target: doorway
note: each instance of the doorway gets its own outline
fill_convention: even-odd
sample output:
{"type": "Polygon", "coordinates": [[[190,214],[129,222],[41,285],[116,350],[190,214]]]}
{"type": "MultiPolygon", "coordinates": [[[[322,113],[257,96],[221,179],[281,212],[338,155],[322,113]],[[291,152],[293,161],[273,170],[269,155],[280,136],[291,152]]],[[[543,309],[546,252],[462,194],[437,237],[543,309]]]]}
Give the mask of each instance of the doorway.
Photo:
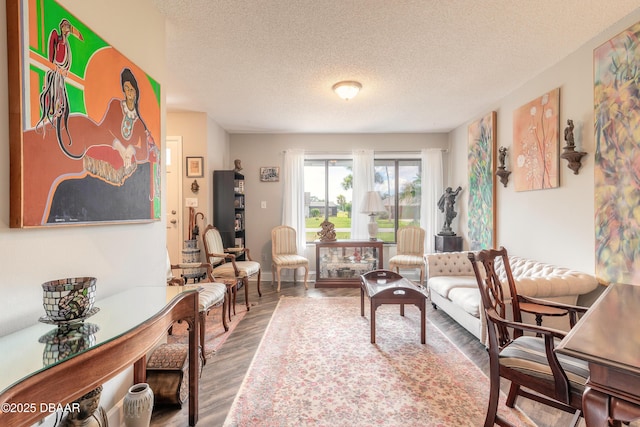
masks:
{"type": "Polygon", "coordinates": [[[167,212],[166,218],[167,248],[171,262],[176,263],[181,262],[181,254],[183,238],[183,211],[181,203],[182,197],[182,137],[176,136],[168,136],[166,139],[166,151],[165,155],[167,184],[166,188],[167,212]]]}

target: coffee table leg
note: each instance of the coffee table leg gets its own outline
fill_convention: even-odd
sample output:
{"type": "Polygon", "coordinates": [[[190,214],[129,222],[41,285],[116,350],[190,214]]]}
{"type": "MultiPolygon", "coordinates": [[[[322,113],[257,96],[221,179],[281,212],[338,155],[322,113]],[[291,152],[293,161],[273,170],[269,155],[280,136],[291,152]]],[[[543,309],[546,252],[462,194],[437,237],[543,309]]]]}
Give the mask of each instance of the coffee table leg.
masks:
{"type": "Polygon", "coordinates": [[[405,315],[404,309],[404,307],[405,309],[404,304],[401,303],[400,306],[400,315],[403,316],[405,315]]]}
{"type": "Polygon", "coordinates": [[[371,299],[371,315],[370,313],[371,321],[370,319],[371,327],[371,343],[375,343],[375,322],[376,304],[375,304],[373,299],[371,299]]]}
{"type": "Polygon", "coordinates": [[[425,344],[426,342],[426,314],[425,305],[426,305],[424,301],[421,302],[419,309],[420,307],[421,321],[421,344],[425,344]]]}

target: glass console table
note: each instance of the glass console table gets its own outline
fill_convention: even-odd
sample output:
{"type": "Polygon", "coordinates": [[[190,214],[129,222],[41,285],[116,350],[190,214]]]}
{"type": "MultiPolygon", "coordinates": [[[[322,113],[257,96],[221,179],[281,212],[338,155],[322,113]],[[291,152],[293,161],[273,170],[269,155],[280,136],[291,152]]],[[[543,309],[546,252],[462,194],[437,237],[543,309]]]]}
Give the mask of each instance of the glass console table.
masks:
{"type": "Polygon", "coordinates": [[[316,241],[316,276],[315,287],[347,287],[360,288],[360,275],[370,271],[383,268],[383,241],[379,240],[374,241],[364,240],[360,241],[352,240],[338,240],[331,242],[316,241]]]}
{"type": "Polygon", "coordinates": [[[186,320],[190,325],[189,338],[189,425],[196,425],[198,417],[198,321],[198,298],[199,288],[195,286],[158,286],[154,287],[136,287],[97,301],[94,306],[100,309],[96,314],[74,325],[74,339],[67,342],[73,345],[62,346],[66,330],[55,325],[38,323],[0,338],[0,405],[0,426],[29,426],[56,411],[48,404],[66,405],[101,385],[133,364],[134,370],[134,383],[146,382],[146,355],[175,321],[186,320]],[[78,339],[77,333],[84,334],[78,339]]]}

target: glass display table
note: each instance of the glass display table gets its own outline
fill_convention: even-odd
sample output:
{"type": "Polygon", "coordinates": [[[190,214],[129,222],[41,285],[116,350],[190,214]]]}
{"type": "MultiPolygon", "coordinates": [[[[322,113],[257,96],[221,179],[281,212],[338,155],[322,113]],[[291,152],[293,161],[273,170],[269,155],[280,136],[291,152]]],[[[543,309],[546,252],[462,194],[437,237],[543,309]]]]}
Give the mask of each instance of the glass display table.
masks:
{"type": "Polygon", "coordinates": [[[92,316],[77,324],[60,326],[38,323],[4,336],[0,337],[0,401],[0,426],[29,426],[98,387],[130,366],[134,367],[134,383],[146,382],[146,355],[175,321],[183,320],[189,323],[189,425],[197,424],[198,414],[198,298],[199,288],[195,286],[157,286],[152,287],[136,287],[97,301],[94,306],[100,309],[92,316]]]}

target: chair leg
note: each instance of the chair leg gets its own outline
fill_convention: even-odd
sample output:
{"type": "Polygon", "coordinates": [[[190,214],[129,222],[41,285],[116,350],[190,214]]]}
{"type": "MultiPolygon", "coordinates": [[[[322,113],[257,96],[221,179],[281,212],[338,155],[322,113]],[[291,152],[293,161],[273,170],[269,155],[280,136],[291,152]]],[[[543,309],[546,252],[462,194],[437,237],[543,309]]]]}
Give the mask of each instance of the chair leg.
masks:
{"type": "Polygon", "coordinates": [[[510,408],[513,408],[520,389],[520,386],[514,383],[511,383],[511,384],[508,395],[506,401],[506,406],[510,408]]]}
{"type": "Polygon", "coordinates": [[[490,390],[488,406],[485,420],[484,427],[493,427],[498,422],[497,411],[499,402],[500,386],[499,366],[497,361],[490,360],[490,365],[497,365],[495,366],[490,366],[490,372],[489,376],[490,380],[490,390]]]}
{"type": "Polygon", "coordinates": [[[206,365],[205,346],[205,336],[206,310],[202,310],[204,311],[199,312],[199,316],[200,328],[199,327],[200,337],[201,357],[203,366],[206,365]]]}
{"type": "MultiPolygon", "coordinates": [[[[250,309],[249,300],[249,288],[248,290],[249,284],[249,278],[247,277],[242,278],[242,279],[245,291],[245,302],[247,311],[251,310],[250,309]]],[[[258,287],[259,289],[259,285],[258,283],[258,287]]]]}
{"type": "Polygon", "coordinates": [[[228,306],[230,301],[229,301],[227,297],[227,293],[226,292],[223,300],[222,313],[222,321],[225,332],[229,330],[229,327],[226,320],[226,316],[227,306],[228,306]]]}
{"type": "Polygon", "coordinates": [[[278,283],[277,292],[280,292],[281,286],[281,268],[279,265],[277,268],[277,281],[278,283]]]}
{"type": "Polygon", "coordinates": [[[296,285],[296,278],[297,268],[294,268],[293,270],[294,286],[296,285]]]}
{"type": "Polygon", "coordinates": [[[304,283],[305,289],[308,289],[308,282],[307,284],[308,276],[308,266],[304,266],[305,270],[304,283]]]}
{"type": "Polygon", "coordinates": [[[272,278],[271,285],[273,288],[274,283],[275,269],[276,268],[275,264],[272,263],[271,268],[272,274],[272,278]]]}
{"type": "Polygon", "coordinates": [[[260,284],[261,286],[261,269],[258,270],[257,285],[257,290],[260,298],[262,296],[261,289],[260,284]]]}

